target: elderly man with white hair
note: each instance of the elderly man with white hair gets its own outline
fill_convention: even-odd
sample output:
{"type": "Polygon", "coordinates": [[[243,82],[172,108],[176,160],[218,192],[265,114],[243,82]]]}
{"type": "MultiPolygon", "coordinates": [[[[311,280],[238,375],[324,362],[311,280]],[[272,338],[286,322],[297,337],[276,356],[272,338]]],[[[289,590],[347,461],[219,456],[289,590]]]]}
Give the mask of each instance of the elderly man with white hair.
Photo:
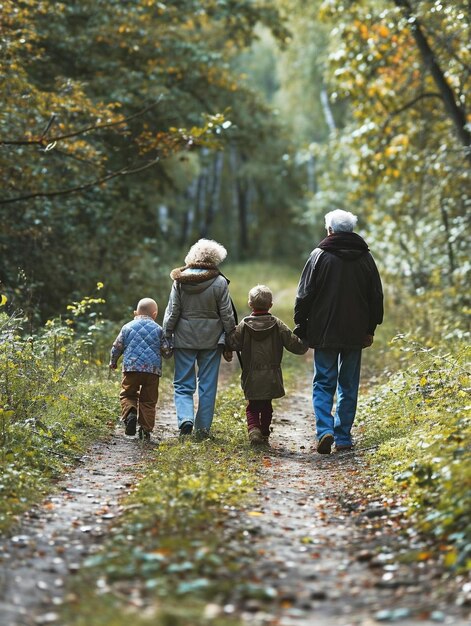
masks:
{"type": "Polygon", "coordinates": [[[381,281],[377,267],[365,241],[353,231],[358,218],[348,211],[335,210],[325,215],[327,235],[311,253],[305,265],[298,285],[294,316],[296,327],[293,332],[306,341],[314,350],[313,406],[316,421],[317,439],[317,453],[330,454],[334,442],[336,451],[351,450],[353,445],[351,431],[356,413],[362,349],[371,346],[376,326],[383,321],[383,297],[381,281]],[[337,394],[335,416],[331,411],[337,394]]]}

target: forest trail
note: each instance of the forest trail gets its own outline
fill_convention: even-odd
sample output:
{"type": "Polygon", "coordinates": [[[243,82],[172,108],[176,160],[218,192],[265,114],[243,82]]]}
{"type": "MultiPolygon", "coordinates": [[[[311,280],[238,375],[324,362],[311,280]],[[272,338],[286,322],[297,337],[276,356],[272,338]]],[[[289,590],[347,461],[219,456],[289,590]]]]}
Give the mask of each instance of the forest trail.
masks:
{"type": "MultiPolygon", "coordinates": [[[[82,458],[78,467],[65,476],[51,495],[24,515],[21,525],[10,538],[0,541],[0,626],[30,626],[40,624],[57,624],[58,616],[57,609],[64,600],[65,580],[77,572],[86,557],[99,550],[106,537],[107,527],[111,525],[122,509],[120,501],[131,489],[152,448],[152,444],[140,444],[133,438],[126,437],[122,428],[118,426],[108,441],[95,443],[82,458]]],[[[165,437],[172,428],[173,416],[171,409],[162,408],[159,412],[158,437],[165,437]]]]}
{"type": "MultiPolygon", "coordinates": [[[[264,585],[272,598],[261,600],[252,599],[223,608],[230,614],[237,614],[250,626],[370,626],[391,622],[405,626],[431,626],[440,623],[455,626],[469,626],[455,600],[457,583],[451,578],[444,589],[437,581],[437,566],[427,561],[400,562],[399,555],[426,550],[417,535],[406,533],[406,522],[400,509],[386,498],[379,502],[359,501],[353,485],[361,480],[364,463],[362,452],[320,456],[313,451],[313,421],[308,393],[297,393],[277,404],[271,448],[263,452],[263,468],[257,493],[247,508],[240,510],[235,523],[247,528],[247,541],[254,556],[254,565],[246,575],[247,580],[264,585]]],[[[137,479],[151,448],[124,436],[122,430],[117,430],[108,441],[94,445],[76,469],[66,476],[52,495],[28,513],[14,536],[0,542],[0,626],[33,626],[39,624],[59,624],[58,607],[63,602],[67,579],[77,572],[85,558],[99,550],[106,536],[106,529],[122,511],[121,501],[137,479]]],[[[175,436],[174,408],[170,404],[158,409],[157,438],[175,436]]]]}
{"type": "Polygon", "coordinates": [[[308,395],[299,393],[281,401],[275,412],[271,449],[264,455],[257,507],[245,511],[251,537],[251,548],[257,556],[255,569],[247,576],[271,588],[275,600],[271,605],[250,599],[244,608],[244,620],[252,626],[370,626],[391,622],[405,626],[429,626],[439,623],[457,626],[467,626],[471,623],[456,604],[458,583],[453,575],[445,585],[437,580],[441,568],[430,560],[418,560],[412,555],[429,554],[427,546],[417,534],[408,528],[402,509],[385,495],[379,502],[360,498],[365,460],[361,451],[319,456],[314,450],[314,424],[308,395]]]}

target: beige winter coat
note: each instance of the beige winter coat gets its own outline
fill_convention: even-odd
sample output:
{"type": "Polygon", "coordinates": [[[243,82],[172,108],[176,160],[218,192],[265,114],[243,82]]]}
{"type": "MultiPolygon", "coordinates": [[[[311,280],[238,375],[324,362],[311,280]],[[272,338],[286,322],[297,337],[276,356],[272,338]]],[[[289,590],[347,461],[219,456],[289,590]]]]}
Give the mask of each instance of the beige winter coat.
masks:
{"type": "Polygon", "coordinates": [[[226,346],[231,349],[241,351],[242,365],[241,385],[245,396],[248,400],[261,400],[277,398],[285,395],[281,366],[283,347],[294,354],[304,354],[308,348],[282,321],[270,314],[264,315],[252,315],[244,318],[232,333],[226,337],[226,346]]]}
{"type": "Polygon", "coordinates": [[[163,327],[164,337],[173,338],[175,349],[216,349],[219,345],[224,344],[224,332],[229,333],[235,328],[235,322],[228,287],[228,282],[214,266],[200,264],[198,267],[188,266],[174,269],[171,273],[174,282],[164,316],[163,327]]]}

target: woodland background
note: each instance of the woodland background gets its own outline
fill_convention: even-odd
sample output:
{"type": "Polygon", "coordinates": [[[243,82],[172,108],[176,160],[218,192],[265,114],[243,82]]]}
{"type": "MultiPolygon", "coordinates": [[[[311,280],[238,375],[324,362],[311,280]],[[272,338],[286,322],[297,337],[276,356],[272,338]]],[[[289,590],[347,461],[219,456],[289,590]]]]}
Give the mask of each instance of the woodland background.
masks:
{"type": "Polygon", "coordinates": [[[469,2],[411,1],[197,0],[156,1],[89,0],[61,2],[25,0],[2,2],[0,81],[3,104],[0,113],[0,176],[2,223],[0,238],[0,282],[9,312],[23,310],[33,329],[103,283],[107,319],[126,319],[141,294],[155,295],[164,306],[170,286],[169,268],[182,263],[185,251],[199,237],[216,238],[228,248],[230,261],[264,260],[300,267],[323,233],[323,214],[336,207],[351,210],[360,216],[359,232],[365,236],[395,299],[393,305],[426,332],[461,333],[466,312],[465,281],[469,266],[466,244],[470,200],[470,11],[469,2]]]}
{"type": "MultiPolygon", "coordinates": [[[[93,441],[108,437],[117,425],[119,379],[108,379],[108,350],[122,322],[129,320],[138,299],[148,295],[159,301],[161,319],[171,285],[169,271],[182,263],[188,247],[200,237],[214,238],[228,247],[228,261],[221,267],[231,280],[230,291],[241,313],[245,312],[247,290],[257,282],[265,282],[275,291],[274,313],[291,325],[296,284],[307,256],[324,234],[324,213],[338,207],[359,214],[358,232],[366,238],[383,277],[386,317],[364,359],[362,396],[356,420],[357,452],[367,463],[359,484],[360,498],[396,499],[431,547],[406,556],[414,561],[440,563],[443,578],[462,588],[462,603],[471,602],[464,575],[471,570],[471,488],[469,388],[469,240],[471,140],[471,3],[436,0],[175,0],[169,3],[152,0],[2,0],[0,7],[0,214],[0,531],[11,531],[28,508],[49,492],[54,481],[75,466],[93,441]]],[[[117,580],[145,579],[153,574],[129,561],[128,530],[151,551],[173,544],[175,530],[187,536],[212,546],[228,504],[240,506],[263,464],[246,442],[243,400],[237,383],[228,383],[220,389],[215,425],[217,443],[177,445],[170,440],[159,448],[148,480],[137,487],[138,513],[123,516],[125,542],[107,551],[118,556],[111,570],[117,580]],[[176,502],[186,507],[187,515],[169,516],[176,502]],[[179,478],[184,461],[192,496],[179,478]],[[153,527],[167,518],[168,526],[156,538],[153,527]],[[216,487],[207,482],[208,468],[216,487]]],[[[182,574],[178,554],[170,551],[168,573],[159,570],[170,603],[180,609],[181,597],[173,598],[176,580],[183,576],[200,615],[200,601],[213,601],[221,576],[206,556],[196,568],[182,574]],[[209,587],[199,588],[198,567],[213,573],[209,587]]],[[[71,623],[120,625],[130,618],[119,603],[108,622],[102,605],[107,597],[88,598],[71,623]]],[[[311,363],[294,359],[283,362],[288,386],[312,377],[311,363]]],[[[161,389],[165,402],[171,397],[171,366],[167,364],[161,389]]],[[[191,543],[185,561],[197,562],[191,543]]],[[[228,554],[228,567],[239,560],[228,554]]],[[[84,586],[93,595],[94,584],[84,586]]]]}

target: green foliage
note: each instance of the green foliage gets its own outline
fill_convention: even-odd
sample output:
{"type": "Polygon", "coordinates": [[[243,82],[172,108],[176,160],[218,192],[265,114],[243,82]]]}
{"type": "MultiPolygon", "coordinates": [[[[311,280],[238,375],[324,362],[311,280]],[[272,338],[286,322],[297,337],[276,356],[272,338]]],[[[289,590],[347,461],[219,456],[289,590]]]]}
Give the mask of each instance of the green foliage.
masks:
{"type": "Polygon", "coordinates": [[[240,319],[249,314],[248,297],[249,290],[257,284],[265,284],[270,288],[273,294],[273,305],[271,312],[285,322],[288,326],[293,327],[294,304],[297,286],[301,272],[303,260],[298,268],[293,267],[283,264],[275,264],[267,262],[235,263],[228,263],[221,269],[230,281],[229,289],[240,319]]]}
{"type": "Polygon", "coordinates": [[[362,446],[376,449],[371,454],[370,463],[376,477],[380,479],[379,488],[401,496],[408,505],[421,529],[435,536],[440,545],[444,546],[445,564],[463,569],[471,567],[471,461],[469,445],[471,434],[471,421],[469,411],[469,348],[461,341],[449,342],[445,351],[437,346],[426,346],[405,336],[398,336],[393,343],[399,343],[408,360],[408,366],[389,378],[387,383],[378,387],[362,402],[358,412],[362,433],[362,446]]]}
{"type": "MultiPolygon", "coordinates": [[[[468,271],[466,237],[470,199],[469,138],[466,122],[469,118],[469,103],[465,95],[469,90],[469,18],[466,2],[451,2],[446,8],[434,0],[412,3],[371,0],[346,6],[341,2],[322,2],[321,16],[332,29],[327,74],[330,85],[331,100],[348,102],[350,112],[339,130],[332,136],[325,154],[340,153],[343,159],[335,159],[333,168],[326,164],[318,194],[321,201],[326,194],[339,192],[338,201],[344,206],[361,206],[361,216],[368,224],[368,241],[391,273],[408,281],[410,289],[419,293],[439,287],[455,287],[458,293],[463,289],[468,271]],[[425,52],[417,38],[419,30],[425,38],[429,53],[425,52]],[[339,174],[347,184],[338,187],[339,174]],[[436,66],[432,70],[429,59],[433,56],[436,66]]],[[[455,312],[461,307],[454,302],[455,312]]],[[[312,204],[319,206],[316,197],[312,204]]]]}
{"type": "Polygon", "coordinates": [[[283,159],[288,142],[271,110],[249,89],[243,87],[231,61],[255,39],[257,24],[262,24],[280,41],[288,35],[272,2],[179,0],[170,4],[155,2],[101,2],[99,11],[91,0],[78,3],[5,1],[2,6],[3,21],[0,84],[4,98],[0,119],[0,182],[6,191],[2,199],[4,228],[0,240],[0,279],[9,297],[9,311],[20,307],[34,325],[56,314],[106,276],[106,296],[113,319],[121,317],[123,297],[135,302],[143,292],[160,294],[167,282],[169,261],[201,235],[221,239],[237,257],[256,251],[267,213],[274,216],[263,245],[267,254],[287,241],[273,228],[273,221],[290,228],[297,183],[283,184],[294,170],[283,159]]]}
{"type": "MultiPolygon", "coordinates": [[[[93,439],[106,433],[115,422],[117,391],[100,380],[99,370],[90,366],[93,349],[92,336],[100,331],[93,311],[88,311],[87,332],[80,337],[72,320],[50,320],[36,336],[23,333],[24,319],[0,314],[0,460],[2,471],[0,486],[0,528],[5,529],[16,520],[15,516],[43,495],[53,479],[61,475],[64,467],[73,465],[93,439]]],[[[77,324],[85,325],[84,310],[100,299],[86,298],[72,307],[77,324]]]]}
{"type": "MultiPolygon", "coordinates": [[[[141,597],[155,609],[151,611],[153,622],[178,626],[203,624],[205,601],[221,604],[234,594],[235,588],[240,584],[240,595],[249,593],[242,583],[246,557],[240,545],[245,528],[226,524],[231,512],[247,501],[253,488],[259,455],[249,447],[246,430],[244,406],[238,386],[231,385],[219,398],[212,430],[213,438],[200,441],[191,435],[182,440],[170,439],[160,444],[134,492],[125,503],[124,512],[106,546],[97,554],[89,557],[80,584],[80,611],[74,605],[66,609],[68,624],[121,624],[120,617],[122,610],[120,589],[123,581],[132,586],[134,597],[141,597]],[[99,594],[94,592],[97,580],[101,580],[99,594]]],[[[263,594],[263,587],[254,585],[251,593],[263,594]]],[[[231,623],[230,618],[221,618],[221,623],[231,623]]],[[[142,624],[150,623],[142,617],[142,624]]]]}

